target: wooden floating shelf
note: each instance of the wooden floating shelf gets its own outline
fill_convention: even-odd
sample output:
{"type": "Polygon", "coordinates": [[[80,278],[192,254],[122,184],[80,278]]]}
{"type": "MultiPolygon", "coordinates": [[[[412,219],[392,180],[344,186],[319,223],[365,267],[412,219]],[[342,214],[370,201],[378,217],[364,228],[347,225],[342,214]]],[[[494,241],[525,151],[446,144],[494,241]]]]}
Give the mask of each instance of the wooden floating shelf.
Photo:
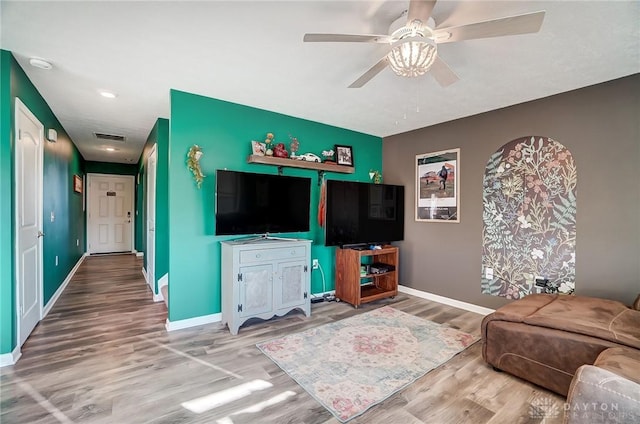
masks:
{"type": "Polygon", "coordinates": [[[299,160],[295,159],[283,158],[266,156],[250,155],[247,160],[248,163],[252,163],[270,165],[280,167],[300,168],[309,169],[326,172],[332,172],[348,174],[354,173],[354,167],[338,165],[334,163],[323,162],[325,163],[299,160]]]}

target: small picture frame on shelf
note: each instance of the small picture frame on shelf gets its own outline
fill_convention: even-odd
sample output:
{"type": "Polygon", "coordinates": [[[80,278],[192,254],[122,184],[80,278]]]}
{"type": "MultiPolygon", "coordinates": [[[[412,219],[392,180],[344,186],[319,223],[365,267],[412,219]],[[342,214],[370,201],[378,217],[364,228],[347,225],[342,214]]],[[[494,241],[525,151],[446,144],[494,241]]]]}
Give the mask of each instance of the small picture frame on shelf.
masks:
{"type": "Polygon", "coordinates": [[[266,145],[267,144],[256,141],[252,141],[252,154],[255,155],[261,156],[265,156],[266,149],[266,145]]]}
{"type": "Polygon", "coordinates": [[[335,150],[334,148],[336,161],[337,165],[350,166],[354,166],[352,146],[335,145],[335,150]]]}

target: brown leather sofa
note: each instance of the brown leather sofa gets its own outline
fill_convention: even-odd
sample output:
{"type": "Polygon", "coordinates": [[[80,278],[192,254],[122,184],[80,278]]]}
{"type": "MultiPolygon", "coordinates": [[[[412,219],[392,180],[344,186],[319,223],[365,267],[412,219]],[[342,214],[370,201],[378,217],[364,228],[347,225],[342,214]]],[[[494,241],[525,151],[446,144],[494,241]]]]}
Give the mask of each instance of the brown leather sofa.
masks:
{"type": "Polygon", "coordinates": [[[509,373],[567,397],[572,380],[580,366],[593,364],[602,352],[610,348],[621,348],[640,350],[640,311],[630,308],[619,302],[610,300],[578,296],[535,294],[513,302],[500,308],[484,318],[481,326],[483,346],[482,354],[485,361],[495,368],[509,373]]]}
{"type": "Polygon", "coordinates": [[[604,350],[598,357],[593,365],[584,365],[579,367],[572,381],[564,408],[564,424],[636,424],[640,422],[640,350],[618,347],[604,350]]]}

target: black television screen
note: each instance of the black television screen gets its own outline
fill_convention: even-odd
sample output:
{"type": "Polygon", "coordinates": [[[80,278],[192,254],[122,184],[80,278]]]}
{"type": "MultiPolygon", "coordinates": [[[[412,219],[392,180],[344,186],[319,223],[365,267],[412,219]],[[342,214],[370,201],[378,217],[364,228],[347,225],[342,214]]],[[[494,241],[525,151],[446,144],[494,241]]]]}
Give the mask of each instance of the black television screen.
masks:
{"type": "Polygon", "coordinates": [[[223,170],[216,170],[216,235],[234,235],[294,232],[304,232],[309,231],[310,212],[310,178],[263,174],[223,170]]]}
{"type": "Polygon", "coordinates": [[[395,185],[362,183],[345,181],[328,180],[326,190],[326,199],[325,246],[338,246],[382,243],[403,240],[404,236],[404,187],[395,185]]]}

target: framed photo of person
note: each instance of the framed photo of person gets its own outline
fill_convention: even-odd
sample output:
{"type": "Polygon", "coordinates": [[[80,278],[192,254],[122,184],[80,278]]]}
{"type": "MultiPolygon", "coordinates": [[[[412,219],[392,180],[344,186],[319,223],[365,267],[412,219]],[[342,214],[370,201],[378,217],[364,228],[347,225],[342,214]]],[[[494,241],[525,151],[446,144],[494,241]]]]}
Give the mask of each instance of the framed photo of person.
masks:
{"type": "Polygon", "coordinates": [[[354,166],[353,153],[351,146],[336,145],[334,151],[335,151],[336,163],[339,165],[350,166],[354,166]]]}
{"type": "Polygon", "coordinates": [[[419,222],[441,222],[460,223],[460,204],[459,193],[460,173],[459,169],[460,161],[460,149],[456,148],[437,152],[416,155],[416,209],[415,220],[419,222]]]}

